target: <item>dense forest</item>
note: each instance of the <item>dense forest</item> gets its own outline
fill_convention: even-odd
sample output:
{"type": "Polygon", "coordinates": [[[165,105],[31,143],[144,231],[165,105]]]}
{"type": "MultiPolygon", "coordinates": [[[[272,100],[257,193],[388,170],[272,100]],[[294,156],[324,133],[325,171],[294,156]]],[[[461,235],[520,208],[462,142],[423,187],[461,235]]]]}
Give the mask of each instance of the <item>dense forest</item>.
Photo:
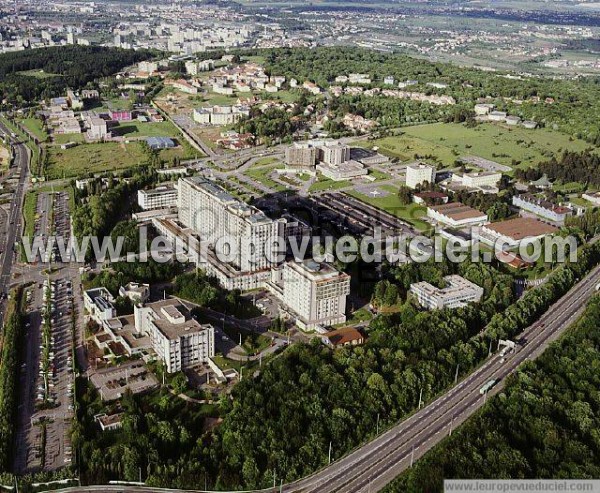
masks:
{"type": "Polygon", "coordinates": [[[70,46],[53,47],[0,54],[0,90],[7,101],[12,104],[20,104],[26,101],[30,102],[45,98],[63,95],[67,87],[78,89],[99,78],[111,75],[127,66],[152,57],[156,53],[146,50],[127,50],[96,46],[68,45],[70,46]],[[43,76],[29,75],[22,72],[33,71],[43,72],[43,76]]]}
{"type": "MultiPolygon", "coordinates": [[[[311,80],[322,86],[326,87],[333,83],[336,76],[351,73],[368,73],[373,79],[373,85],[382,86],[383,77],[394,76],[396,81],[415,80],[419,83],[406,90],[452,95],[462,109],[471,109],[479,98],[485,98],[499,109],[507,111],[522,118],[535,120],[543,126],[557,129],[596,144],[600,144],[600,123],[595,115],[600,114],[600,86],[597,79],[587,78],[575,81],[521,76],[508,78],[502,73],[491,73],[444,63],[437,63],[413,58],[403,54],[376,52],[367,49],[344,47],[325,47],[316,49],[300,48],[287,48],[264,50],[255,52],[266,57],[265,68],[270,73],[297,79],[301,82],[311,80]],[[425,85],[429,82],[446,84],[447,88],[435,88],[425,85]],[[532,97],[539,98],[539,102],[531,101],[532,97]],[[546,98],[552,98],[550,103],[544,103],[546,98]]],[[[447,118],[447,109],[441,107],[425,110],[416,121],[424,121],[429,110],[440,120],[447,118]]],[[[397,103],[384,112],[392,124],[397,123],[397,103]]],[[[382,103],[362,101],[390,98],[371,98],[359,97],[361,105],[374,106],[382,103]]],[[[375,111],[364,106],[365,111],[371,111],[375,111]]],[[[419,104],[424,108],[431,105],[419,104]]]]}
{"type": "Polygon", "coordinates": [[[596,297],[589,304],[584,315],[562,339],[553,345],[537,360],[524,366],[516,375],[509,378],[505,389],[487,403],[486,407],[438,446],[426,454],[416,465],[387,488],[385,493],[403,493],[442,492],[444,478],[600,478],[600,336],[600,297],[596,297]]]}
{"type": "Polygon", "coordinates": [[[529,168],[525,170],[516,169],[515,178],[523,180],[535,180],[546,174],[550,180],[557,180],[563,183],[568,183],[575,182],[600,186],[600,157],[594,150],[586,150],[582,152],[565,151],[560,158],[554,158],[548,161],[541,163],[538,168],[529,168]]]}

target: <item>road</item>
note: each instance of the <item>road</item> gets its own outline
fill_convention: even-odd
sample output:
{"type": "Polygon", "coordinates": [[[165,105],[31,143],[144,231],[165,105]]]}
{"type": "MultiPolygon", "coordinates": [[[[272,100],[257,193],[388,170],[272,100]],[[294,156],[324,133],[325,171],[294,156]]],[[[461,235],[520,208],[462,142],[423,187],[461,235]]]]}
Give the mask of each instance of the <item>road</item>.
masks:
{"type": "MultiPolygon", "coordinates": [[[[507,376],[515,371],[524,361],[535,359],[577,319],[594,293],[596,284],[600,281],[600,266],[594,269],[548,310],[539,320],[520,334],[518,338],[524,341],[504,363],[496,353],[487,359],[480,367],[443,395],[427,405],[405,420],[358,449],[311,476],[283,486],[282,491],[289,493],[307,493],[311,492],[328,493],[362,493],[379,491],[426,452],[432,448],[481,407],[489,396],[480,394],[479,389],[492,378],[501,380],[488,394],[495,394],[501,389],[507,376]]],[[[105,487],[104,491],[133,491],[150,493],[160,490],[143,487],[105,487]]],[[[101,491],[96,487],[80,487],[76,489],[65,489],[59,491],[101,491]]]]}
{"type": "MultiPolygon", "coordinates": [[[[2,243],[2,257],[0,261],[0,293],[7,293],[10,284],[12,268],[16,253],[13,249],[17,243],[18,237],[21,231],[22,223],[22,213],[25,191],[28,183],[29,169],[29,156],[27,148],[24,144],[18,143],[13,144],[14,156],[14,162],[17,168],[19,175],[19,180],[10,206],[8,227],[4,241],[2,243]]],[[[10,135],[10,130],[0,123],[0,130],[6,135],[10,135]]],[[[3,325],[4,306],[0,313],[0,326],[3,325]]]]}

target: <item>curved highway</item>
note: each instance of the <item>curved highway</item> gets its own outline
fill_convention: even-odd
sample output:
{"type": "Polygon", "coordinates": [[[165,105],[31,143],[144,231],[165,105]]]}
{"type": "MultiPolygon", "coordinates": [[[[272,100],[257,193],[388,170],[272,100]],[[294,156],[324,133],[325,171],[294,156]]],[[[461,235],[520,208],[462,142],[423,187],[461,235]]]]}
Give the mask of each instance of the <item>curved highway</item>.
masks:
{"type": "MultiPolygon", "coordinates": [[[[492,378],[500,381],[488,394],[495,394],[502,388],[505,377],[515,372],[518,366],[527,360],[536,358],[580,316],[600,280],[600,266],[595,268],[558,301],[534,324],[523,331],[518,338],[523,341],[504,361],[499,355],[492,355],[476,370],[443,395],[388,431],[313,475],[282,487],[282,491],[288,493],[363,493],[379,491],[420,457],[450,433],[484,404],[488,395],[480,395],[480,388],[492,378]]],[[[99,491],[114,492],[112,491],[151,493],[184,490],[174,490],[129,486],[92,486],[63,489],[62,492],[99,491]]],[[[272,488],[264,491],[280,491],[272,488]]]]}

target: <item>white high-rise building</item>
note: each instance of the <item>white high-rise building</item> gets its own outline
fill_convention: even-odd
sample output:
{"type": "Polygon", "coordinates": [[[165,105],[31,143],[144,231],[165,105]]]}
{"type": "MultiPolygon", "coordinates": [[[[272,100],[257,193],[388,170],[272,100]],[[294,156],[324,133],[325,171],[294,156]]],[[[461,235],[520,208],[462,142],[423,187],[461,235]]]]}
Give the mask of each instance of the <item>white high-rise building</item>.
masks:
{"type": "Polygon", "coordinates": [[[214,328],[209,324],[201,324],[191,316],[189,310],[176,299],[167,299],[143,306],[139,305],[134,306],[134,316],[135,330],[140,334],[149,335],[152,347],[158,356],[164,363],[168,373],[173,373],[189,367],[205,363],[214,356],[215,351],[214,338],[214,328]]]}
{"type": "Polygon", "coordinates": [[[425,183],[434,183],[435,179],[436,171],[435,167],[419,163],[416,163],[407,165],[406,172],[406,186],[414,190],[416,187],[425,183]]]}
{"type": "Polygon", "coordinates": [[[302,262],[293,261],[286,264],[283,269],[283,302],[297,317],[296,322],[303,329],[311,330],[319,326],[329,326],[345,322],[346,298],[350,291],[350,275],[339,272],[328,264],[320,263],[313,260],[306,260],[302,262]]]}
{"type": "Polygon", "coordinates": [[[350,147],[342,144],[337,143],[333,144],[325,144],[319,148],[319,157],[321,161],[330,165],[336,166],[350,160],[350,147]]]}
{"type": "Polygon", "coordinates": [[[216,184],[202,177],[180,178],[178,185],[178,215],[181,223],[197,232],[201,239],[220,252],[229,251],[230,264],[240,271],[249,272],[270,268],[276,259],[279,222],[269,218],[261,211],[240,201],[216,184]]]}

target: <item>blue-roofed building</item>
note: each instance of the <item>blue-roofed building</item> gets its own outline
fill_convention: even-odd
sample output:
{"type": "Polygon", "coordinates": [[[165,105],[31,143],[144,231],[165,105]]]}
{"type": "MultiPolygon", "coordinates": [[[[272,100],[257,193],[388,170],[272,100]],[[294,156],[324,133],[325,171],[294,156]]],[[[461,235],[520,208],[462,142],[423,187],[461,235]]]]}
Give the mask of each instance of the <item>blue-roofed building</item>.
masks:
{"type": "Polygon", "coordinates": [[[166,149],[175,147],[175,143],[172,138],[164,137],[150,137],[146,139],[146,142],[151,149],[166,149]]]}

